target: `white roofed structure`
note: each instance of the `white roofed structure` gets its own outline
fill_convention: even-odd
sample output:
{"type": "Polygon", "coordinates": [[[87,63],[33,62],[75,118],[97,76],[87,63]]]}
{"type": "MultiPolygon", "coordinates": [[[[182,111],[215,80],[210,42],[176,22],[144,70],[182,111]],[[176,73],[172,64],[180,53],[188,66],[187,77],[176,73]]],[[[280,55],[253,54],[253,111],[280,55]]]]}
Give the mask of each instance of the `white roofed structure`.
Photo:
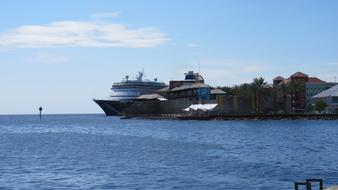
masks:
{"type": "Polygon", "coordinates": [[[137,96],[137,100],[155,100],[166,101],[167,99],[162,96],[158,94],[144,94],[146,95],[142,95],[138,97],[137,96]]]}
{"type": "Polygon", "coordinates": [[[313,98],[323,98],[335,96],[338,97],[338,85],[337,85],[335,86],[334,86],[324,91],[317,94],[318,95],[313,96],[313,98]]]}
{"type": "Polygon", "coordinates": [[[338,114],[338,85],[336,85],[324,91],[319,93],[316,95],[312,97],[312,102],[315,103],[321,101],[325,102],[327,105],[326,109],[324,110],[328,113],[338,114]]]}
{"type": "Polygon", "coordinates": [[[207,111],[211,111],[218,106],[216,105],[218,104],[193,104],[187,108],[183,109],[184,111],[188,111],[192,110],[196,111],[198,110],[207,111]]]}

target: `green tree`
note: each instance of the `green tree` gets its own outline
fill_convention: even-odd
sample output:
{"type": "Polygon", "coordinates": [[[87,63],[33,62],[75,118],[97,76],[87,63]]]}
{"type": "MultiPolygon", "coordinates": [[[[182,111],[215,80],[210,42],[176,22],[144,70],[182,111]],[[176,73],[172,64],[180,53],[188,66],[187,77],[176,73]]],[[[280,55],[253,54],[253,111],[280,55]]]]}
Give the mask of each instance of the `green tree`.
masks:
{"type": "Polygon", "coordinates": [[[251,89],[250,84],[245,83],[240,85],[235,85],[231,87],[222,87],[221,90],[222,90],[228,94],[228,95],[245,96],[251,96],[252,94],[252,93],[251,89]]]}
{"type": "Polygon", "coordinates": [[[293,103],[292,101],[292,108],[294,109],[298,108],[297,107],[298,102],[293,102],[297,100],[297,97],[301,96],[301,94],[305,93],[305,86],[304,82],[300,81],[292,81],[287,83],[287,89],[289,94],[291,95],[293,103]]]}
{"type": "Polygon", "coordinates": [[[321,112],[327,107],[327,103],[323,101],[317,101],[315,104],[315,110],[321,112]]]}
{"type": "Polygon", "coordinates": [[[288,85],[284,82],[281,82],[281,83],[276,86],[275,85],[276,91],[276,95],[277,97],[275,98],[281,97],[282,101],[282,108],[284,113],[288,112],[287,111],[287,97],[289,93],[288,85]]]}
{"type": "Polygon", "coordinates": [[[251,89],[253,93],[254,97],[255,112],[260,113],[261,111],[261,99],[263,94],[265,90],[269,88],[269,87],[268,83],[263,79],[265,78],[260,77],[258,78],[254,78],[252,83],[251,84],[251,89]]]}
{"type": "Polygon", "coordinates": [[[288,92],[292,95],[298,95],[296,94],[301,93],[305,91],[305,87],[304,82],[298,81],[292,81],[287,83],[287,88],[288,92]]]}

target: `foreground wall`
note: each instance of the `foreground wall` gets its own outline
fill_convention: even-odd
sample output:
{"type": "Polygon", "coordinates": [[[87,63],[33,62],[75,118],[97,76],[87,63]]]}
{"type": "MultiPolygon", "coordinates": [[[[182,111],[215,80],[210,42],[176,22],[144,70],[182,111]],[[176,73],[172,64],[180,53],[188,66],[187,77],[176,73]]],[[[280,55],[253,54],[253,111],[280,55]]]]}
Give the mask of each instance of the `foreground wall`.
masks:
{"type": "Polygon", "coordinates": [[[134,102],[126,111],[126,114],[135,115],[148,115],[171,114],[188,114],[183,110],[191,105],[200,103],[205,104],[219,104],[212,113],[217,114],[249,114],[254,111],[253,107],[252,98],[248,97],[226,96],[217,96],[215,100],[207,100],[199,101],[195,99],[187,98],[169,99],[171,100],[163,101],[156,100],[138,101],[134,102]]]}
{"type": "MultiPolygon", "coordinates": [[[[166,101],[150,100],[136,101],[126,110],[126,114],[135,115],[149,115],[172,114],[186,114],[188,113],[182,110],[192,105],[200,103],[205,104],[215,104],[219,105],[210,113],[217,114],[251,114],[256,113],[255,108],[255,102],[253,97],[249,96],[233,96],[219,95],[213,100],[207,100],[199,101],[195,99],[191,98],[184,98],[170,99],[166,101]]],[[[279,104],[278,101],[274,102],[274,99],[261,97],[261,113],[269,114],[276,113],[291,113],[290,98],[286,98],[286,100],[283,104],[279,104]]]]}
{"type": "Polygon", "coordinates": [[[213,100],[207,100],[199,101],[189,98],[180,98],[176,99],[172,99],[165,101],[154,100],[138,101],[134,102],[127,110],[126,108],[126,114],[135,115],[150,115],[169,114],[186,114],[186,112],[182,110],[193,104],[203,103],[204,104],[211,103],[215,103],[215,101],[213,100]]]}
{"type": "Polygon", "coordinates": [[[216,96],[216,102],[218,105],[218,106],[215,111],[216,111],[221,114],[248,114],[254,112],[254,106],[253,99],[250,97],[235,96],[231,96],[219,95],[221,96],[216,96]]]}

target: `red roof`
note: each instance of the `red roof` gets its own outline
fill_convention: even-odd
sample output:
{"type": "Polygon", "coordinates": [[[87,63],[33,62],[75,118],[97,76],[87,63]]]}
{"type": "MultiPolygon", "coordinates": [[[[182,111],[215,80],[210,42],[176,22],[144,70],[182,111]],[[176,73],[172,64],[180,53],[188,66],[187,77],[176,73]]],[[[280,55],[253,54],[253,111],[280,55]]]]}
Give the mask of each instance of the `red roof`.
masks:
{"type": "Polygon", "coordinates": [[[308,82],[319,83],[323,83],[326,82],[319,79],[316,77],[309,77],[308,80],[308,82]]]}
{"type": "Polygon", "coordinates": [[[274,78],[273,81],[284,80],[284,78],[280,76],[278,76],[274,78]]]}
{"type": "Polygon", "coordinates": [[[291,74],[291,78],[305,78],[309,76],[301,72],[297,72],[295,73],[292,75],[291,74]]]}

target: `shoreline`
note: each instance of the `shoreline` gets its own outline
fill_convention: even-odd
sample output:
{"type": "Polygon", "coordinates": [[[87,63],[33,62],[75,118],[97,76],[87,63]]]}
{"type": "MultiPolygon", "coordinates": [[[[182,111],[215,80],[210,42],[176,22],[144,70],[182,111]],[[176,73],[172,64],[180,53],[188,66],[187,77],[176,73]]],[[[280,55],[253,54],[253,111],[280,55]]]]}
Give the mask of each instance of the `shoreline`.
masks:
{"type": "Polygon", "coordinates": [[[163,114],[161,115],[124,115],[126,116],[119,118],[122,119],[129,119],[136,118],[147,119],[170,120],[338,120],[338,114],[226,114],[204,115],[191,115],[169,114],[163,114]]]}

